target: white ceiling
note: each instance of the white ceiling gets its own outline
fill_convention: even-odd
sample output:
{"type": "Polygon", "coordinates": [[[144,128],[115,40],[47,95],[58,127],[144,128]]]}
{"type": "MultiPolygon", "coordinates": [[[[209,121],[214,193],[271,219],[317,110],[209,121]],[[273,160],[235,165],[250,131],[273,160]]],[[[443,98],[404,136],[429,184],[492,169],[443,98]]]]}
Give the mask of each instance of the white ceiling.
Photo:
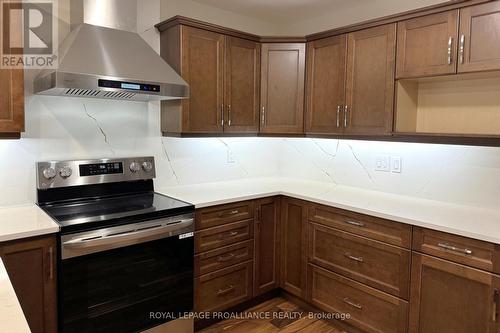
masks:
{"type": "Polygon", "coordinates": [[[327,12],[338,10],[345,10],[350,8],[377,2],[377,0],[193,0],[196,2],[226,10],[247,16],[254,17],[267,21],[273,21],[276,23],[290,23],[297,20],[306,20],[320,16],[327,12]]]}

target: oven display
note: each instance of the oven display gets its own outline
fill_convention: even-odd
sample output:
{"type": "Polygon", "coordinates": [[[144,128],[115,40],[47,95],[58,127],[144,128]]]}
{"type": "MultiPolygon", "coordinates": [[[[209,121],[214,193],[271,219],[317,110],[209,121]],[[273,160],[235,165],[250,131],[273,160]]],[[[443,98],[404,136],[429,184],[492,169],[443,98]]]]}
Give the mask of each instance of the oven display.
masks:
{"type": "Polygon", "coordinates": [[[120,162],[113,162],[111,163],[88,164],[81,165],[79,166],[80,176],[92,176],[96,175],[117,174],[123,174],[123,164],[120,162]]]}

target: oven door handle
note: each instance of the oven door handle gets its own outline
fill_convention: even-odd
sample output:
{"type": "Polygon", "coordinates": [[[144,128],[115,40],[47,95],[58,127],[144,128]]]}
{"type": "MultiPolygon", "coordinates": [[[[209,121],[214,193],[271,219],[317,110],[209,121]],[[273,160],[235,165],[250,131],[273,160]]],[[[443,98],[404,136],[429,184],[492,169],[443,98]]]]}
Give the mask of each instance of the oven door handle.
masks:
{"type": "Polygon", "coordinates": [[[179,231],[193,224],[194,220],[192,219],[188,219],[184,220],[181,220],[177,222],[152,227],[142,230],[134,230],[127,232],[102,236],[98,238],[78,238],[63,242],[62,247],[69,249],[76,249],[102,247],[104,251],[110,244],[112,248],[123,243],[132,244],[141,243],[177,235],[179,231]]]}

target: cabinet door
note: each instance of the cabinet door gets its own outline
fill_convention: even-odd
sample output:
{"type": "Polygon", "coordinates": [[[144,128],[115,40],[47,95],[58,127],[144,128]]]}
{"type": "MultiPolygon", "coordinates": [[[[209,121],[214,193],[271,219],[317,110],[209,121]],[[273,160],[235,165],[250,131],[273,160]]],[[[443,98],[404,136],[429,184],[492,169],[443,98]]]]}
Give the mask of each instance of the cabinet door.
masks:
{"type": "Polygon", "coordinates": [[[16,133],[24,131],[24,89],[23,70],[0,69],[0,133],[16,133]]]}
{"type": "Polygon", "coordinates": [[[281,247],[281,287],[285,290],[294,295],[301,297],[305,297],[306,288],[306,267],[307,263],[306,242],[306,230],[307,208],[305,202],[290,198],[283,198],[282,202],[281,239],[280,237],[281,247]]]}
{"type": "Polygon", "coordinates": [[[484,4],[461,9],[460,14],[460,30],[458,72],[465,72],[491,70],[495,70],[500,69],[500,34],[497,32],[500,31],[500,2],[492,2],[484,4]]]}
{"type": "Polygon", "coordinates": [[[346,134],[361,135],[390,135],[392,131],[392,122],[394,91],[394,78],[396,43],[396,24],[382,26],[350,33],[348,37],[348,59],[347,63],[346,108],[343,121],[346,134]]]}
{"type": "Polygon", "coordinates": [[[302,134],[304,131],[303,125],[305,64],[305,44],[297,43],[290,44],[285,43],[281,44],[262,44],[261,83],[261,116],[260,133],[286,134],[302,134]]]}
{"type": "Polygon", "coordinates": [[[397,64],[397,78],[402,78],[448,74],[456,73],[457,55],[458,17],[458,10],[445,12],[403,21],[398,23],[397,64]]]}
{"type": "Polygon", "coordinates": [[[256,201],[255,238],[255,252],[254,261],[255,265],[254,272],[254,296],[256,296],[279,287],[279,219],[280,215],[279,206],[279,197],[274,197],[256,201]]]}
{"type": "Polygon", "coordinates": [[[217,133],[223,131],[223,83],[224,43],[225,39],[223,35],[190,27],[182,26],[182,77],[190,84],[190,98],[182,101],[183,118],[182,121],[185,132],[198,133],[217,133]]]}
{"type": "Polygon", "coordinates": [[[500,331],[500,327],[498,315],[498,291],[500,287],[500,277],[489,273],[425,255],[414,253],[412,263],[412,277],[410,315],[410,333],[494,333],[500,331]]]}
{"type": "Polygon", "coordinates": [[[224,132],[253,133],[258,133],[259,125],[260,85],[260,44],[239,38],[230,37],[226,37],[226,58],[225,91],[225,104],[227,112],[226,116],[227,122],[224,127],[224,132]]]}
{"type": "Polygon", "coordinates": [[[0,245],[0,254],[18,298],[31,330],[34,333],[48,333],[57,331],[56,292],[56,255],[55,251],[56,247],[55,237],[47,237],[28,240],[24,240],[6,243],[0,245]]]}
{"type": "Polygon", "coordinates": [[[341,106],[345,104],[345,88],[346,68],[347,42],[345,34],[308,43],[307,58],[306,126],[306,133],[333,134],[343,133],[343,130],[341,106]]]}

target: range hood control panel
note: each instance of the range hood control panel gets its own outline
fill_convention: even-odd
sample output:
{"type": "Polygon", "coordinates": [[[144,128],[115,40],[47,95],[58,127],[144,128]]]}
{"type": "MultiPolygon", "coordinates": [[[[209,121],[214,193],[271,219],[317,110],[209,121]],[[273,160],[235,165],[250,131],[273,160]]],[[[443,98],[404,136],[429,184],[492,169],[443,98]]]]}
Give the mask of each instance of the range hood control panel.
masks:
{"type": "Polygon", "coordinates": [[[134,82],[128,82],[111,80],[99,79],[98,82],[98,86],[104,88],[122,89],[135,91],[156,92],[160,92],[160,85],[147,84],[134,82]]]}

